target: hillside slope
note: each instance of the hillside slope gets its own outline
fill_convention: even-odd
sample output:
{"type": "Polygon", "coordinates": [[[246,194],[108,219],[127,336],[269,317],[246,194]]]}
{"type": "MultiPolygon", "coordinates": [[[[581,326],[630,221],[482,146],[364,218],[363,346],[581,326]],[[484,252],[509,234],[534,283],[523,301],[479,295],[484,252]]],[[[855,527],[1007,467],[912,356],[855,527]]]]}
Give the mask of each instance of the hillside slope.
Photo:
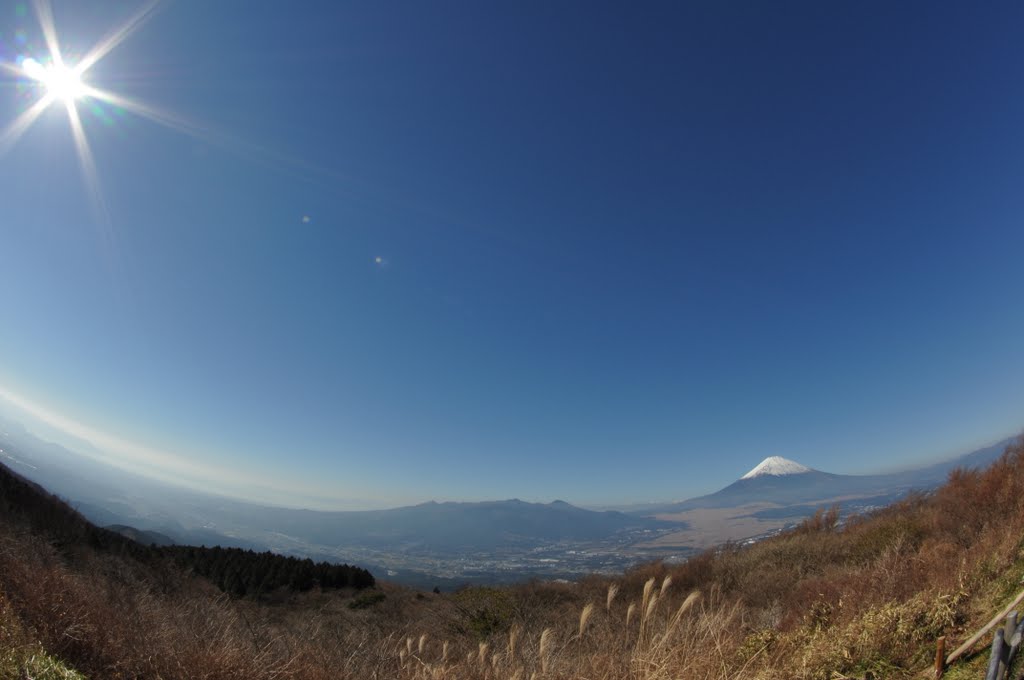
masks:
{"type": "MultiPolygon", "coordinates": [[[[747,547],[731,546],[710,550],[681,565],[652,563],[617,578],[589,578],[577,583],[530,583],[508,588],[471,588],[449,594],[419,593],[386,585],[363,595],[314,591],[271,601],[227,598],[205,581],[148,565],[132,556],[139,547],[116,534],[107,538],[127,552],[89,546],[89,528],[48,532],[53,516],[67,517],[40,488],[24,485],[19,494],[0,497],[0,658],[14,658],[24,649],[36,650],[54,663],[92,677],[233,678],[394,678],[398,680],[511,680],[518,678],[668,680],[672,678],[798,678],[808,680],[861,677],[912,678],[930,666],[937,637],[946,636],[952,648],[1016,594],[1024,574],[1024,442],[1017,442],[986,471],[955,471],[944,486],[840,526],[836,514],[822,511],[792,531],[747,547]]],[[[986,657],[984,643],[946,673],[953,680],[979,676],[986,657]]]]}

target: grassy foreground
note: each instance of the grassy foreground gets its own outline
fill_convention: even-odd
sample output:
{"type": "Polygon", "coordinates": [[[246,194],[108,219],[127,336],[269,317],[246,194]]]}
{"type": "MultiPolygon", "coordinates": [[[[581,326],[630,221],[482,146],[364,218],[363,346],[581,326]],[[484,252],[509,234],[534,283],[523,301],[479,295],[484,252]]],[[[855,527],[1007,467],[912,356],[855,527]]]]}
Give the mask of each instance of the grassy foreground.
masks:
{"type": "MultiPolygon", "coordinates": [[[[834,512],[821,512],[790,533],[744,548],[730,546],[706,553],[681,565],[650,564],[613,579],[592,577],[576,584],[532,583],[506,588],[472,588],[440,596],[382,584],[368,591],[280,592],[258,598],[230,598],[204,579],[168,563],[149,561],[47,529],[68,521],[69,508],[51,510],[45,521],[6,510],[0,515],[0,678],[220,678],[577,679],[774,678],[829,679],[873,674],[877,678],[923,677],[931,665],[938,636],[947,636],[951,650],[1024,587],[1024,443],[1018,442],[986,472],[955,472],[944,487],[839,526],[834,512]]],[[[983,641],[976,654],[950,668],[947,678],[980,677],[985,658],[983,641]]]]}

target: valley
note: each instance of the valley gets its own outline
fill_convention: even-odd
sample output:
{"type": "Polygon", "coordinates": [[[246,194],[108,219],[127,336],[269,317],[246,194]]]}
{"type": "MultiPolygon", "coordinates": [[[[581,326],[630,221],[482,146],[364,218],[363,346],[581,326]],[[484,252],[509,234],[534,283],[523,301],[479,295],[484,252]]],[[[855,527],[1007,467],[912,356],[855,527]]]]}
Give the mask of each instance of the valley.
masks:
{"type": "Polygon", "coordinates": [[[820,509],[838,505],[843,517],[869,512],[892,503],[914,489],[926,491],[939,485],[954,466],[980,467],[996,459],[1007,441],[922,469],[887,475],[858,476],[826,474],[780,457],[769,457],[726,487],[708,495],[627,512],[586,510],[562,501],[530,503],[516,499],[470,503],[432,502],[386,510],[330,512],[266,506],[179,488],[115,469],[35,436],[9,421],[0,434],[1,454],[14,469],[71,501],[85,516],[101,526],[124,525],[140,532],[156,532],[180,544],[229,546],[313,559],[364,565],[379,578],[424,588],[523,582],[529,580],[576,580],[588,574],[614,574],[655,559],[678,564],[699,551],[726,543],[753,543],[792,527],[820,509]]]}

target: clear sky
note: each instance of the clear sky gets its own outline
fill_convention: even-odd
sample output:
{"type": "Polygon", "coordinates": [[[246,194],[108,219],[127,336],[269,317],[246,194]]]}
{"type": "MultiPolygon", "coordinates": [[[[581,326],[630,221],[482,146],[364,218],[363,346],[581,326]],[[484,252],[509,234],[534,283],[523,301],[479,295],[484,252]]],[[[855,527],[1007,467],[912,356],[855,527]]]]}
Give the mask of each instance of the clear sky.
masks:
{"type": "Polygon", "coordinates": [[[64,61],[71,67],[112,34],[74,103],[89,153],[77,150],[72,118],[59,97],[28,126],[17,126],[40,98],[54,95],[43,4],[6,2],[0,10],[0,410],[33,413],[126,465],[251,497],[394,500],[503,498],[604,503],[682,498],[729,483],[770,454],[833,472],[872,473],[962,453],[1024,429],[1024,3],[879,2],[278,2],[160,2],[55,2],[51,11],[64,61]]]}

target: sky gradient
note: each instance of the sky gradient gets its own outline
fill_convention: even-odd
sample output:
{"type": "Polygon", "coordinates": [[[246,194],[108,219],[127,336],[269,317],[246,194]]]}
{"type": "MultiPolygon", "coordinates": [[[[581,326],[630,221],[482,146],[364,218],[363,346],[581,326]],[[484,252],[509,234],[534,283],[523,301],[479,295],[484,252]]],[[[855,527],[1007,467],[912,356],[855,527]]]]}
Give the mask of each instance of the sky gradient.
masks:
{"type": "MultiPolygon", "coordinates": [[[[118,463],[255,498],[361,498],[373,503],[518,497],[595,504],[682,498],[721,487],[772,454],[838,474],[890,470],[963,453],[1024,429],[1024,41],[1021,3],[650,3],[641,8],[609,3],[254,3],[162,3],[85,75],[89,84],[148,105],[151,118],[107,102],[81,101],[78,107],[95,162],[99,194],[84,180],[66,112],[56,104],[0,153],[0,412],[57,418],[118,463]]],[[[69,63],[146,4],[55,2],[53,19],[69,63]]],[[[47,56],[34,5],[7,3],[0,11],[0,56],[5,65],[47,56]]],[[[0,71],[0,129],[33,105],[40,90],[10,70],[0,71]]]]}

